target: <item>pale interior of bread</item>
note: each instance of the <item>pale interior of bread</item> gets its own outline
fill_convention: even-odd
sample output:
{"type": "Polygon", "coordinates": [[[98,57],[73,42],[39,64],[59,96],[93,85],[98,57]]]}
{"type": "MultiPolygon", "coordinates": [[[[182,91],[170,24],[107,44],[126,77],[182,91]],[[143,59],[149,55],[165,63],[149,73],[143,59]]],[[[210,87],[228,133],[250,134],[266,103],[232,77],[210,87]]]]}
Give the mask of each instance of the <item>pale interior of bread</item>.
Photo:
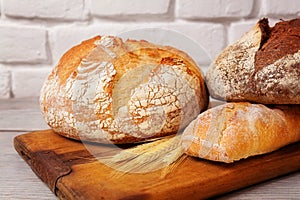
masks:
{"type": "Polygon", "coordinates": [[[147,82],[151,72],[156,66],[153,64],[145,64],[130,70],[126,73],[115,83],[114,88],[112,92],[112,94],[113,104],[112,102],[114,116],[118,116],[119,109],[127,105],[127,104],[130,99],[132,90],[137,87],[141,84],[147,82]]]}

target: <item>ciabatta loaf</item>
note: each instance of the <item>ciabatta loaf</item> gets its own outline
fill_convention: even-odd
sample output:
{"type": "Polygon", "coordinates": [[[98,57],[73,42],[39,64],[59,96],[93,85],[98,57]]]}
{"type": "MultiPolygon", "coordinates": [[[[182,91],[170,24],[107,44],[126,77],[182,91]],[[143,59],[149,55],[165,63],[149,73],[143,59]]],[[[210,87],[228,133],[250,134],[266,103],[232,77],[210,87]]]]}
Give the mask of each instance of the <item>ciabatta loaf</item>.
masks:
{"type": "Polygon", "coordinates": [[[209,109],[198,116],[195,120],[191,122],[185,130],[182,136],[182,145],[186,154],[211,160],[229,163],[235,161],[255,155],[267,153],[275,150],[286,145],[300,140],[300,105],[280,106],[270,108],[260,104],[253,104],[245,102],[246,103],[228,103],[209,109]]]}
{"type": "Polygon", "coordinates": [[[97,142],[129,143],[172,134],[183,128],[202,111],[206,109],[208,104],[208,96],[203,76],[196,63],[185,53],[172,47],[156,45],[145,41],[128,40],[124,42],[119,38],[111,36],[97,36],[74,47],[65,53],[46,81],[42,89],[40,99],[42,113],[46,121],[55,132],[70,138],[97,142]]]}
{"type": "Polygon", "coordinates": [[[228,101],[247,101],[265,104],[300,104],[300,19],[279,22],[273,28],[269,27],[267,19],[262,19],[247,33],[236,42],[225,49],[215,60],[209,68],[206,75],[206,82],[210,93],[212,97],[228,101]]]}

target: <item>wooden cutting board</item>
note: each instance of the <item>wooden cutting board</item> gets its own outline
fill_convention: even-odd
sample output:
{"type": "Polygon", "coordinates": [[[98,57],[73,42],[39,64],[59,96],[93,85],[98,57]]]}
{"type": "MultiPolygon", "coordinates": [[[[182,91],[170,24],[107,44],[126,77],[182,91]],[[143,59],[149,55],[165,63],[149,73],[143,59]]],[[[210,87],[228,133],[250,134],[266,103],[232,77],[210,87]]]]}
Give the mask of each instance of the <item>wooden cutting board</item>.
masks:
{"type": "Polygon", "coordinates": [[[211,197],[222,194],[254,184],[269,179],[298,170],[300,169],[300,142],[292,144],[272,153],[253,157],[230,164],[218,163],[189,157],[170,174],[163,178],[161,170],[145,174],[129,174],[122,176],[111,176],[114,170],[99,162],[86,148],[93,149],[93,152],[97,151],[99,156],[112,152],[114,148],[108,145],[92,144],[85,144],[59,136],[50,130],[40,131],[32,132],[15,137],[14,144],[16,150],[30,166],[35,173],[40,177],[59,198],[64,199],[164,199],[202,199],[211,197]]]}

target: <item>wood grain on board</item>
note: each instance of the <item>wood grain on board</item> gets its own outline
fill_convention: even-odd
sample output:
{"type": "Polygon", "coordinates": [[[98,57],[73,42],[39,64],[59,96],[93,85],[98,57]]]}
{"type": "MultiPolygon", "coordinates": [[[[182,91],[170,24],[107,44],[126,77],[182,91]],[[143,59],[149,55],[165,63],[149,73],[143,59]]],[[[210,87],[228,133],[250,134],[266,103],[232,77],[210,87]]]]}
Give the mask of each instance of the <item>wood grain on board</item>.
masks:
{"type": "Polygon", "coordinates": [[[107,166],[98,160],[95,156],[104,156],[115,151],[115,147],[108,145],[95,144],[89,143],[85,144],[59,136],[50,130],[43,130],[28,133],[17,136],[14,140],[14,144],[15,148],[32,169],[48,186],[58,197],[66,199],[174,199],[202,199],[216,196],[295,171],[300,170],[300,143],[291,144],[272,153],[253,157],[230,164],[213,162],[189,157],[171,173],[163,178],[161,170],[144,174],[129,174],[121,176],[113,176],[115,170],[107,166]]]}

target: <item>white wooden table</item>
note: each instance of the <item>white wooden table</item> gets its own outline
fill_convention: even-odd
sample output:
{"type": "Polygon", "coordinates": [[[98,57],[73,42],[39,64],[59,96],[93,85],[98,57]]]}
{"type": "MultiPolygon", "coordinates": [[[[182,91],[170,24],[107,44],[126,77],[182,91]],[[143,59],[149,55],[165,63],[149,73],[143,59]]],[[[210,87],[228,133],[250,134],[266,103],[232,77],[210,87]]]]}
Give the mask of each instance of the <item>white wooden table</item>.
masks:
{"type": "MultiPolygon", "coordinates": [[[[29,166],[21,158],[14,149],[13,144],[13,138],[18,135],[24,133],[34,130],[48,129],[40,114],[38,99],[12,99],[10,100],[0,100],[0,199],[30,199],[34,200],[49,199],[57,199],[55,195],[48,188],[31,170],[29,166]]],[[[240,190],[222,196],[217,199],[300,199],[300,172],[290,174],[280,177],[240,190]]]]}

